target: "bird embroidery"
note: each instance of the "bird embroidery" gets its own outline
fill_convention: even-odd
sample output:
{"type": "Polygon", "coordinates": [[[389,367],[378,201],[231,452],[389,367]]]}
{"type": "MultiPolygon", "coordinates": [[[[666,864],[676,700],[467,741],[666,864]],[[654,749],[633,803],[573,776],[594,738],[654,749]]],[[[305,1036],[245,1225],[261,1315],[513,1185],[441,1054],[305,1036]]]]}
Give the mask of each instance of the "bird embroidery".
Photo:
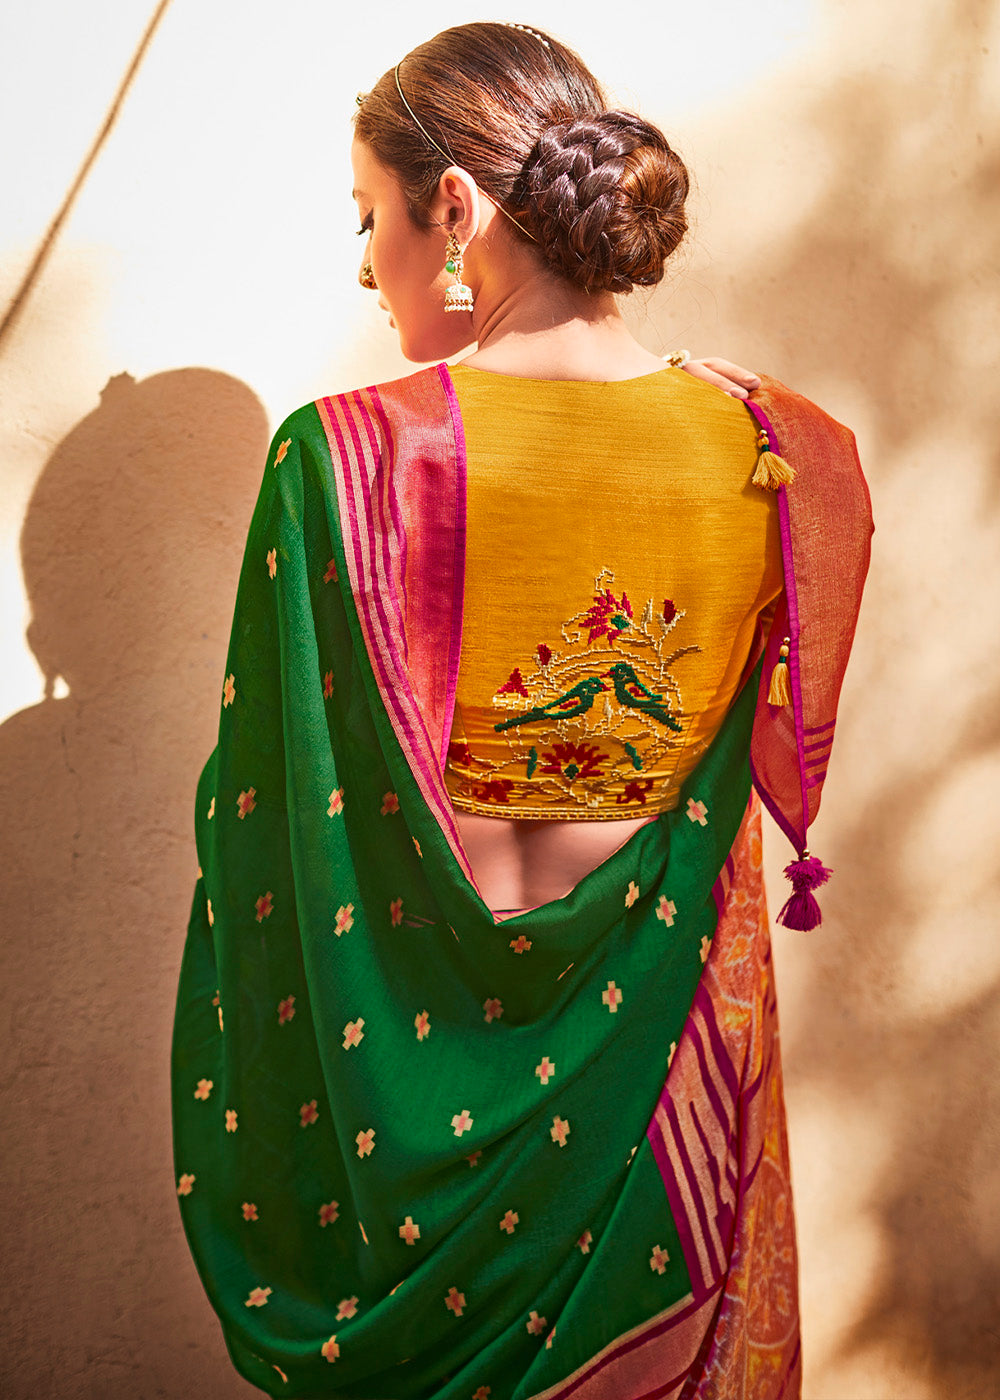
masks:
{"type": "Polygon", "coordinates": [[[590,676],[579,682],[555,700],[536,707],[494,725],[495,732],[499,733],[522,724],[541,722],[555,718],[566,719],[577,718],[591,709],[598,694],[607,688],[599,676],[590,676]]]}
{"type": "Polygon", "coordinates": [[[621,705],[645,714],[676,732],[682,732],[682,726],[669,712],[664,705],[664,696],[645,687],[639,679],[633,667],[627,662],[621,661],[614,664],[607,673],[614,683],[616,698],[621,705]]]}

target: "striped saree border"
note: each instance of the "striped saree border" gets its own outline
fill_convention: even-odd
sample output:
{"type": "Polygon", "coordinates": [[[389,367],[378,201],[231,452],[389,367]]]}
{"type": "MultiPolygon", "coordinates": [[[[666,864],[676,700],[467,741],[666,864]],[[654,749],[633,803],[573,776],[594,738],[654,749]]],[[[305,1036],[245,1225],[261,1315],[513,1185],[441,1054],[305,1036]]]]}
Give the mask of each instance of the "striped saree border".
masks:
{"type": "Polygon", "coordinates": [[[397,742],[415,778],[422,798],[435,818],[462,872],[474,884],[444,783],[442,768],[407,672],[402,597],[402,569],[405,552],[405,534],[392,487],[394,460],[392,438],[377,388],[369,388],[315,401],[328,440],[340,515],[343,546],[353,598],[372,670],[397,742]]]}

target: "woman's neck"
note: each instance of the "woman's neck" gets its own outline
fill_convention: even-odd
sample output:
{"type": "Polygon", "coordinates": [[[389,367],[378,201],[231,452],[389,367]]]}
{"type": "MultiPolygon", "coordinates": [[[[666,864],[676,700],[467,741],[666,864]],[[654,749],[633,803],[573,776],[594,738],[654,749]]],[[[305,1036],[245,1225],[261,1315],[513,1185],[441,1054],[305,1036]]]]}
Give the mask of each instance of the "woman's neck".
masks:
{"type": "Polygon", "coordinates": [[[472,367],[527,378],[564,379],[604,381],[638,377],[663,367],[663,361],[642,346],[631,336],[612,293],[587,293],[566,280],[543,272],[525,276],[485,276],[477,292],[473,322],[478,348],[461,362],[472,367]]]}

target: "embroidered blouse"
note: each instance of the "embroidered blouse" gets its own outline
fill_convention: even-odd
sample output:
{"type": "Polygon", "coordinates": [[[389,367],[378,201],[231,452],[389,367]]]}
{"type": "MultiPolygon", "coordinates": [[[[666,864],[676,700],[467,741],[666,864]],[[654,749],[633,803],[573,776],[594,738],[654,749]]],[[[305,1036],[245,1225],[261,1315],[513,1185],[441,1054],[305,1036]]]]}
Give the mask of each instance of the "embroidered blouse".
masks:
{"type": "Polygon", "coordinates": [[[452,802],[460,810],[513,818],[604,819],[646,815],[675,807],[681,787],[718,731],[737,690],[754,643],[757,623],[781,591],[782,575],[776,494],[753,487],[757,425],[740,402],[673,368],[619,383],[530,380],[459,366],[451,372],[465,429],[467,458],[467,530],[462,651],[445,779],[452,802]]]}

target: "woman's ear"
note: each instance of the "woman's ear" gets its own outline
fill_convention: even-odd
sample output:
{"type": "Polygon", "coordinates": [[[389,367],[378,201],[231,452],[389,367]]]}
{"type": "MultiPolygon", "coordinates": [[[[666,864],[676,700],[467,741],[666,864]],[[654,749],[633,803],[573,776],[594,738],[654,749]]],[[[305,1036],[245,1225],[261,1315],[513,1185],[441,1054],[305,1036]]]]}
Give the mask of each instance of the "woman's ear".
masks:
{"type": "Polygon", "coordinates": [[[458,166],[450,166],[442,174],[430,207],[431,217],[449,231],[454,231],[460,243],[465,247],[479,231],[482,217],[482,203],[477,184],[467,171],[458,166]]]}

